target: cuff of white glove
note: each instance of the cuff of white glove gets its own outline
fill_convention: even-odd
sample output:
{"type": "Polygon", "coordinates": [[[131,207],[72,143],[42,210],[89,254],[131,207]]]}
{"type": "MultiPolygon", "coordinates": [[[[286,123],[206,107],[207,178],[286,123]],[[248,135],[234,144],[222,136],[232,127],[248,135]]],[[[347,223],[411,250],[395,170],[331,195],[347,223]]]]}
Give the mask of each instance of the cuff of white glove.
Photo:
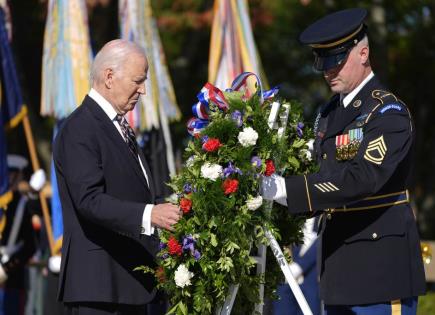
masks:
{"type": "Polygon", "coordinates": [[[48,268],[52,273],[56,273],[56,274],[60,272],[61,262],[61,257],[60,255],[57,255],[49,257],[48,262],[48,268]]]}
{"type": "Polygon", "coordinates": [[[35,172],[32,175],[30,179],[29,184],[33,190],[38,191],[42,189],[46,182],[46,176],[44,170],[40,169],[35,172]]]}
{"type": "Polygon", "coordinates": [[[144,211],[142,219],[142,225],[141,234],[143,234],[149,236],[153,234],[155,229],[151,224],[151,213],[154,206],[153,204],[147,204],[144,211]]]}
{"type": "Polygon", "coordinates": [[[270,175],[272,176],[267,177],[263,177],[262,182],[262,195],[264,199],[273,200],[283,199],[287,198],[287,194],[285,181],[284,177],[274,174],[270,175]]]}
{"type": "Polygon", "coordinates": [[[8,278],[8,277],[2,265],[0,263],[0,284],[1,284],[5,283],[8,278]]]}

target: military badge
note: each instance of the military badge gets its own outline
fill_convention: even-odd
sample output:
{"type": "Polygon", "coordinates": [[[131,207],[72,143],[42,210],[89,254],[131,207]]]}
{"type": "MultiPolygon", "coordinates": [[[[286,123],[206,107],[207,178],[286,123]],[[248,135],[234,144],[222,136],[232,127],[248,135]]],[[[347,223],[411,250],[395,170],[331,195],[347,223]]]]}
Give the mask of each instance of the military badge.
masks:
{"type": "Polygon", "coordinates": [[[361,100],[357,99],[359,100],[355,100],[353,103],[353,107],[357,108],[361,106],[362,103],[361,100]]]}
{"type": "Polygon", "coordinates": [[[387,151],[387,148],[384,140],[383,135],[378,138],[369,142],[364,157],[367,161],[380,165],[382,162],[384,158],[387,151]]]}
{"type": "Polygon", "coordinates": [[[336,159],[340,161],[353,159],[356,155],[358,151],[360,145],[363,138],[363,132],[361,127],[356,129],[352,129],[348,131],[348,134],[345,134],[336,136],[336,159]]]}

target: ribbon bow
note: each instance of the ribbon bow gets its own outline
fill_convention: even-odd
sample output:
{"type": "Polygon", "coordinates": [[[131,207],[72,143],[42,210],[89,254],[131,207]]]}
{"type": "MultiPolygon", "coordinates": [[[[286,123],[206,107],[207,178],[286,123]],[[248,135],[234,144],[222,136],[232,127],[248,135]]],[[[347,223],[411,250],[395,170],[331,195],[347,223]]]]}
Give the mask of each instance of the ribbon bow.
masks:
{"type": "MultiPolygon", "coordinates": [[[[195,117],[190,119],[187,124],[187,131],[193,136],[197,135],[204,128],[208,125],[209,121],[210,102],[217,106],[218,110],[225,111],[229,110],[229,105],[222,91],[210,83],[206,83],[199,93],[197,95],[198,102],[192,106],[192,111],[195,117]]],[[[280,87],[275,87],[269,90],[263,92],[262,84],[259,78],[255,73],[249,72],[243,72],[235,78],[231,85],[231,87],[225,91],[237,91],[246,84],[247,79],[251,76],[255,76],[257,84],[257,89],[260,100],[260,104],[263,104],[264,100],[272,98],[278,93],[280,87]]]]}

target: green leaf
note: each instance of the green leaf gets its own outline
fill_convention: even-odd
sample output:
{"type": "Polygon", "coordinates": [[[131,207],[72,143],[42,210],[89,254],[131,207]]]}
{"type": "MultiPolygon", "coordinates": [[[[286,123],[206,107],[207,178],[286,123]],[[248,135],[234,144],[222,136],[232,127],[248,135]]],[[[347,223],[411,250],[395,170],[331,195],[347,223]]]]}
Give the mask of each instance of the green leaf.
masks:
{"type": "Polygon", "coordinates": [[[290,164],[291,165],[296,169],[299,169],[300,165],[300,163],[294,156],[290,156],[288,159],[288,161],[290,164]]]}
{"type": "Polygon", "coordinates": [[[306,144],[304,143],[306,143],[304,139],[297,139],[292,143],[292,147],[295,148],[300,148],[306,144]]]}
{"type": "Polygon", "coordinates": [[[210,244],[214,247],[216,247],[218,244],[216,237],[216,235],[212,233],[210,233],[210,244]]]}

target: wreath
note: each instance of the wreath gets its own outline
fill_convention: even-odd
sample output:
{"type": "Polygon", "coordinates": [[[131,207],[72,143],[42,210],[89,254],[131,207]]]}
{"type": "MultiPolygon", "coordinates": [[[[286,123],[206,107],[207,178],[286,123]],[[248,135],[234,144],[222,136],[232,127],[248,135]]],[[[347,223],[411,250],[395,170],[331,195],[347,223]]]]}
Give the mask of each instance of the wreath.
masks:
{"type": "Polygon", "coordinates": [[[260,194],[261,177],[271,175],[276,172],[283,175],[303,174],[314,170],[308,141],[313,137],[312,130],[303,121],[302,106],[296,102],[289,102],[277,96],[278,88],[263,92],[258,77],[257,82],[259,92],[249,96],[249,89],[242,91],[252,73],[242,73],[234,82],[231,89],[224,92],[207,83],[198,95],[199,102],[193,106],[194,117],[188,123],[188,130],[192,136],[185,150],[186,161],[179,174],[172,178],[169,184],[176,195],[176,201],[184,215],[174,227],[174,231],[161,231],[160,236],[161,241],[158,256],[158,268],[154,270],[144,266],[140,267],[143,271],[155,273],[158,283],[158,287],[165,290],[170,298],[172,307],[168,314],[213,314],[223,305],[231,285],[236,284],[240,286],[233,311],[238,314],[247,314],[253,311],[255,303],[259,303],[259,285],[264,283],[266,296],[273,296],[274,290],[282,280],[281,272],[273,256],[268,255],[266,275],[256,275],[256,261],[252,256],[257,244],[267,244],[265,229],[269,229],[282,246],[300,242],[303,236],[301,230],[305,217],[290,216],[286,208],[275,203],[271,212],[260,194]]]}

